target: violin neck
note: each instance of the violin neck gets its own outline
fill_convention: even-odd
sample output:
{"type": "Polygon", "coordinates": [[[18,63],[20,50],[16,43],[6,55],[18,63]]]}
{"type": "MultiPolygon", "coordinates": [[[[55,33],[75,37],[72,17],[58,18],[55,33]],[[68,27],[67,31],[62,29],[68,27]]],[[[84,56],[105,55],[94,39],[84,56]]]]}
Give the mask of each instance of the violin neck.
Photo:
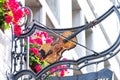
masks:
{"type": "Polygon", "coordinates": [[[79,30],[67,37],[62,41],[65,43],[72,39],[73,38],[82,31],[85,29],[83,28],[79,30]]]}

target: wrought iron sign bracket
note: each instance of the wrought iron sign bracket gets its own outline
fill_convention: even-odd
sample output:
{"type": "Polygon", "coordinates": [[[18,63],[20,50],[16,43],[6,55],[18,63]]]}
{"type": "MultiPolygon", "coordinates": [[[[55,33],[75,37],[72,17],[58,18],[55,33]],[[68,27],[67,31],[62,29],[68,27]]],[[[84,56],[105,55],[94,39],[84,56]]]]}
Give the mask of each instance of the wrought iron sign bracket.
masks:
{"type": "MultiPolygon", "coordinates": [[[[82,26],[80,26],[73,28],[68,28],[60,29],[50,28],[46,26],[35,20],[32,20],[32,13],[30,9],[31,14],[31,18],[29,24],[26,25],[24,31],[24,33],[19,36],[17,36],[13,37],[13,45],[11,55],[12,56],[11,63],[11,68],[12,68],[10,73],[9,80],[17,80],[21,77],[25,75],[29,75],[29,77],[25,78],[28,80],[33,79],[37,80],[41,79],[43,80],[47,78],[50,74],[46,74],[47,72],[47,71],[56,66],[65,65],[67,64],[67,68],[69,69],[76,70],[80,70],[84,67],[89,65],[99,63],[107,60],[111,58],[117,54],[120,50],[118,48],[120,44],[120,31],[118,37],[114,44],[109,48],[99,53],[93,50],[91,50],[85,46],[82,45],[76,42],[72,41],[71,39],[78,34],[84,30],[91,28],[96,25],[98,24],[106,18],[112,13],[115,12],[120,22],[120,14],[118,10],[115,6],[112,6],[111,8],[102,15],[96,19],[82,26]],[[62,37],[64,38],[64,42],[68,41],[70,40],[74,43],[87,49],[93,52],[94,54],[83,57],[77,60],[72,60],[58,61],[50,65],[49,65],[36,74],[32,71],[29,69],[27,69],[28,65],[25,69],[23,68],[25,60],[27,62],[26,65],[29,61],[29,55],[28,57],[29,51],[29,47],[25,51],[24,46],[24,41],[27,41],[27,38],[32,35],[35,31],[36,29],[39,30],[51,32],[60,36],[62,36],[58,33],[66,31],[73,31],[74,33],[67,37],[63,36],[62,37]],[[77,68],[73,68],[69,65],[79,65],[79,67],[77,68]],[[17,68],[17,66],[19,63],[19,68],[17,68]],[[107,57],[103,59],[102,57],[106,57],[105,56],[107,57]]],[[[58,70],[53,71],[55,72],[58,70]]],[[[29,43],[26,44],[29,45],[29,43]]],[[[63,69],[65,68],[60,68],[63,69]]]]}

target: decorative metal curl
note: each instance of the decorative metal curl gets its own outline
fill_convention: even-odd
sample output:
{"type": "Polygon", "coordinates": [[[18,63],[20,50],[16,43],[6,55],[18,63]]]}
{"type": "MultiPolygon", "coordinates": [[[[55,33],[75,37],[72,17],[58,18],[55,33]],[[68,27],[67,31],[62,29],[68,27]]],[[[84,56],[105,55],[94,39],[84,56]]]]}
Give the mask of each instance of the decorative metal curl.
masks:
{"type": "MultiPolygon", "coordinates": [[[[47,66],[46,68],[42,69],[39,73],[35,74],[32,71],[28,70],[22,70],[18,72],[14,75],[14,80],[16,80],[22,76],[28,74],[26,75],[30,75],[33,79],[38,80],[41,78],[42,78],[43,74],[44,74],[52,68],[54,68],[56,66],[68,64],[70,65],[81,65],[80,67],[77,69],[75,70],[79,70],[86,66],[93,64],[99,63],[107,60],[116,55],[120,50],[119,48],[117,51],[115,51],[118,47],[120,44],[120,33],[119,31],[119,35],[117,39],[113,45],[109,48],[97,54],[94,54],[83,57],[75,61],[76,60],[69,60],[63,61],[59,61],[47,66]],[[104,59],[98,60],[97,59],[103,58],[101,57],[106,57],[104,56],[109,56],[104,59]],[[83,64],[83,65],[80,64],[84,63],[86,64],[83,64]],[[86,61],[87,59],[87,63],[84,62],[86,62],[86,61]],[[113,54],[110,53],[113,52],[113,54]],[[98,61],[93,61],[96,60],[98,61]]],[[[91,23],[86,24],[81,27],[71,28],[63,30],[65,29],[58,29],[48,28],[36,22],[33,22],[32,25],[27,26],[29,27],[29,26],[32,28],[25,33],[18,37],[17,36],[18,40],[20,38],[24,38],[28,36],[32,35],[35,30],[36,29],[40,30],[44,30],[51,31],[57,34],[57,32],[62,31],[70,30],[72,29],[77,30],[78,28],[78,31],[74,34],[71,36],[76,35],[82,31],[86,29],[91,28],[93,26],[94,26],[102,21],[107,17],[113,12],[115,11],[115,12],[118,17],[120,22],[120,14],[118,10],[115,6],[112,6],[110,9],[101,16],[98,18],[92,21],[92,25],[91,23]]],[[[70,36],[66,38],[68,39],[67,40],[72,37],[70,36]]],[[[68,69],[73,69],[69,67],[71,66],[69,66],[68,69]]],[[[43,78],[44,80],[47,76],[43,78]]]]}

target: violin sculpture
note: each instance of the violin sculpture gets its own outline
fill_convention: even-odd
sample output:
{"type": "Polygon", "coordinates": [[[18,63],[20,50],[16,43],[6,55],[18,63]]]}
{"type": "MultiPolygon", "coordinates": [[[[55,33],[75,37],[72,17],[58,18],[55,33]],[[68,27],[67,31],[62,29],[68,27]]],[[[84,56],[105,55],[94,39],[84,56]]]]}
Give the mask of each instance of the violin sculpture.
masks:
{"type": "Polygon", "coordinates": [[[62,34],[64,37],[60,36],[56,41],[55,43],[50,44],[46,44],[46,48],[44,45],[44,48],[41,49],[46,51],[44,51],[46,56],[44,57],[44,61],[45,61],[51,64],[57,61],[62,57],[62,53],[66,50],[68,50],[73,48],[77,45],[73,42],[76,42],[77,40],[77,38],[75,37],[70,40],[69,40],[66,42],[63,41],[65,38],[66,37],[70,36],[73,32],[69,31],[65,31],[67,32],[63,32],[62,34]],[[49,47],[49,51],[48,49],[49,47]]]}

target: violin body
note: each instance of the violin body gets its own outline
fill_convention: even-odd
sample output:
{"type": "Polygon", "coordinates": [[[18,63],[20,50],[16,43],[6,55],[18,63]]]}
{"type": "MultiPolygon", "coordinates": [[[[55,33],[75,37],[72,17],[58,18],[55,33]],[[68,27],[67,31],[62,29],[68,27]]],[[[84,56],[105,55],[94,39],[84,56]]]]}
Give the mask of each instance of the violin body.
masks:
{"type": "MultiPolygon", "coordinates": [[[[65,38],[64,37],[66,37],[70,36],[73,32],[68,31],[64,32],[61,34],[64,36],[63,38],[61,35],[58,39],[57,39],[55,43],[49,44],[50,45],[52,46],[50,48],[48,52],[48,49],[47,49],[48,53],[47,51],[47,55],[43,60],[51,64],[57,61],[62,57],[62,53],[66,50],[68,50],[73,48],[77,45],[75,43],[73,43],[77,41],[77,38],[75,37],[68,41],[64,43],[63,41],[65,38]],[[73,40],[74,42],[72,42],[73,40]],[[72,41],[71,42],[71,40],[72,40],[72,41]]],[[[48,44],[47,46],[45,47],[47,48],[48,44]]]]}

